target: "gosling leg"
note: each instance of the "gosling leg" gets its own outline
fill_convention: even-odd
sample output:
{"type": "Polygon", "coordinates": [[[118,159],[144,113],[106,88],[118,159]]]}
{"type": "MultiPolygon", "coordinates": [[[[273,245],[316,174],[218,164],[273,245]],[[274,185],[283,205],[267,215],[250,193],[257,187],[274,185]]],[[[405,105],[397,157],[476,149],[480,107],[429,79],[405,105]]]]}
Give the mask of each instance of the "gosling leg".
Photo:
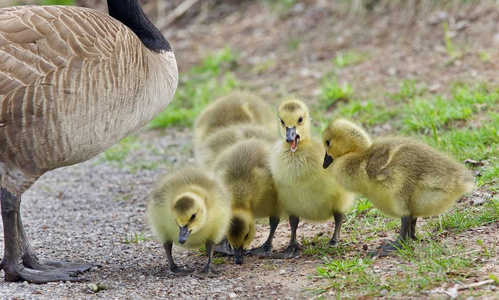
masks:
{"type": "Polygon", "coordinates": [[[247,252],[247,254],[254,255],[264,255],[271,254],[272,252],[272,245],[275,232],[278,225],[280,221],[280,217],[269,217],[270,231],[269,235],[266,241],[259,247],[251,249],[247,252]]]}
{"type": "Polygon", "coordinates": [[[206,250],[208,257],[208,261],[204,268],[198,273],[194,275],[199,278],[204,278],[208,277],[212,278],[221,276],[220,275],[220,274],[212,268],[211,264],[213,256],[214,248],[214,243],[212,242],[208,242],[204,245],[206,246],[206,250]]]}
{"type": "Polygon", "coordinates": [[[416,229],[417,217],[416,217],[411,220],[411,226],[410,228],[408,237],[409,237],[414,240],[418,240],[416,234],[416,229]]]}
{"type": "Polygon", "coordinates": [[[299,222],[299,218],[293,215],[292,215],[290,216],[289,217],[289,221],[291,229],[291,236],[289,244],[287,248],[283,251],[274,255],[274,257],[279,258],[293,258],[299,256],[301,252],[301,247],[297,241],[296,237],[296,233],[299,222]]]}
{"type": "Polygon", "coordinates": [[[401,229],[398,236],[397,240],[393,242],[389,242],[377,248],[375,251],[368,253],[369,256],[374,256],[383,257],[387,256],[393,252],[403,247],[403,243],[408,239],[410,233],[409,233],[413,219],[411,215],[405,216],[401,218],[401,229]]]}
{"type": "Polygon", "coordinates": [[[335,226],[334,232],[332,237],[328,244],[331,246],[335,246],[338,245],[339,241],[340,232],[342,224],[343,218],[343,214],[335,212],[334,214],[335,226]]]}
{"type": "Polygon", "coordinates": [[[174,273],[175,275],[182,276],[188,275],[188,274],[193,272],[193,270],[182,267],[178,267],[174,261],[173,262],[172,253],[172,248],[173,244],[171,241],[167,241],[163,244],[167,257],[170,271],[174,273]]]}
{"type": "Polygon", "coordinates": [[[38,269],[32,268],[32,265],[36,265],[33,261],[38,262],[33,250],[29,244],[24,233],[24,229],[20,230],[22,226],[20,215],[20,208],[21,198],[12,194],[5,189],[1,187],[0,194],[1,213],[4,231],[4,257],[0,264],[5,273],[5,280],[10,282],[19,281],[26,281],[40,284],[49,282],[64,281],[82,281],[87,279],[78,276],[79,272],[66,269],[62,267],[58,268],[49,266],[38,269]]]}

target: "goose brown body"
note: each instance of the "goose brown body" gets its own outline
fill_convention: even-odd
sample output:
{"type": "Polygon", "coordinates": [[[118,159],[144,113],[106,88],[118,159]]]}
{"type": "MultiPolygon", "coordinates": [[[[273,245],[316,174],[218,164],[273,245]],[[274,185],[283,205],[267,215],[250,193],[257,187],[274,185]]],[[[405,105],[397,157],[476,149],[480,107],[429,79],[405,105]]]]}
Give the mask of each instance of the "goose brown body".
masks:
{"type": "Polygon", "coordinates": [[[156,27],[149,21],[136,0],[107,0],[110,15],[84,8],[63,6],[20,6],[0,9],[0,196],[4,237],[4,254],[0,267],[4,272],[6,281],[25,281],[37,283],[56,281],[80,281],[78,274],[91,268],[93,264],[81,264],[53,261],[40,261],[29,243],[20,216],[21,196],[44,172],[84,161],[98,154],[148,122],[169,104],[177,87],[178,75],[175,57],[169,44],[156,27]]]}
{"type": "Polygon", "coordinates": [[[47,171],[87,160],[106,149],[145,124],[166,107],[173,97],[178,78],[175,58],[172,51],[155,52],[146,48],[135,34],[119,21],[103,13],[86,8],[59,6],[21,6],[0,9],[0,113],[0,170],[1,186],[18,195],[23,193],[37,178],[47,171]]]}

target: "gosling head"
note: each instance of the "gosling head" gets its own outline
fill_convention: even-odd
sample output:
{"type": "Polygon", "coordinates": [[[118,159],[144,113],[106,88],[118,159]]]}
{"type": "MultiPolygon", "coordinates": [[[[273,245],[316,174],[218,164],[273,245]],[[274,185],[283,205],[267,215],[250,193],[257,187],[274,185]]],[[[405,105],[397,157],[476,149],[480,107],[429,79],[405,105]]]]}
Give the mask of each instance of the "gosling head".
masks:
{"type": "Polygon", "coordinates": [[[323,165],[325,169],[337,158],[349,153],[367,150],[372,144],[371,140],[367,133],[360,127],[345,119],[337,119],[331,121],[323,134],[322,139],[325,149],[325,155],[323,165]]]}
{"type": "Polygon", "coordinates": [[[203,200],[200,196],[193,193],[186,193],[179,196],[172,204],[171,208],[175,219],[179,227],[179,243],[184,244],[187,240],[190,234],[197,232],[203,227],[206,221],[206,207],[203,200]]]}
{"type": "Polygon", "coordinates": [[[227,240],[234,249],[234,260],[236,264],[242,264],[244,259],[243,258],[244,250],[248,248],[255,235],[255,226],[253,218],[251,214],[247,212],[241,211],[234,211],[229,228],[227,236],[227,240]]]}
{"type": "Polygon", "coordinates": [[[292,99],[284,101],[280,106],[278,112],[280,120],[280,131],[286,141],[290,146],[291,152],[295,152],[298,148],[299,141],[303,142],[309,140],[310,130],[310,122],[308,108],[302,101],[292,99]]]}

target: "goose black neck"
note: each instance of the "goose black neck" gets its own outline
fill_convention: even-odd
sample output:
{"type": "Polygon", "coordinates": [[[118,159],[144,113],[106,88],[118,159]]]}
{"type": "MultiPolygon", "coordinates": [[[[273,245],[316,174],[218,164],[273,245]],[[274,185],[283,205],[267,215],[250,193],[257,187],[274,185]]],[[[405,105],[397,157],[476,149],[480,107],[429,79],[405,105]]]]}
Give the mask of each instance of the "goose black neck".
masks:
{"type": "Polygon", "coordinates": [[[157,52],[165,50],[171,52],[171,48],[168,42],[161,33],[147,17],[141,8],[137,0],[107,0],[109,15],[120,21],[132,30],[139,38],[146,47],[151,50],[157,52]]]}

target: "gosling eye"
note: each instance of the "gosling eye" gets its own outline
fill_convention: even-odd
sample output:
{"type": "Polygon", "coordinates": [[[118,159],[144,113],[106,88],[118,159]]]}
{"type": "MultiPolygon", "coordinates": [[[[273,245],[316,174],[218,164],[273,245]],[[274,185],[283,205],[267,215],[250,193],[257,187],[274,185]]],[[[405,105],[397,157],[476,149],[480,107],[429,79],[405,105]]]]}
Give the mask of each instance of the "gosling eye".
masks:
{"type": "Polygon", "coordinates": [[[245,240],[247,240],[249,236],[249,233],[247,233],[244,239],[245,240]]]}
{"type": "Polygon", "coordinates": [[[329,148],[330,146],[330,141],[328,140],[327,139],[326,144],[329,148]]]}
{"type": "Polygon", "coordinates": [[[302,123],[303,119],[304,118],[300,116],[298,120],[298,123],[302,123]]]}
{"type": "Polygon", "coordinates": [[[280,120],[281,124],[284,125],[286,124],[284,122],[281,118],[280,120]]]}
{"type": "Polygon", "coordinates": [[[192,215],[190,219],[190,221],[193,221],[196,217],[196,213],[192,214],[192,215]]]}

